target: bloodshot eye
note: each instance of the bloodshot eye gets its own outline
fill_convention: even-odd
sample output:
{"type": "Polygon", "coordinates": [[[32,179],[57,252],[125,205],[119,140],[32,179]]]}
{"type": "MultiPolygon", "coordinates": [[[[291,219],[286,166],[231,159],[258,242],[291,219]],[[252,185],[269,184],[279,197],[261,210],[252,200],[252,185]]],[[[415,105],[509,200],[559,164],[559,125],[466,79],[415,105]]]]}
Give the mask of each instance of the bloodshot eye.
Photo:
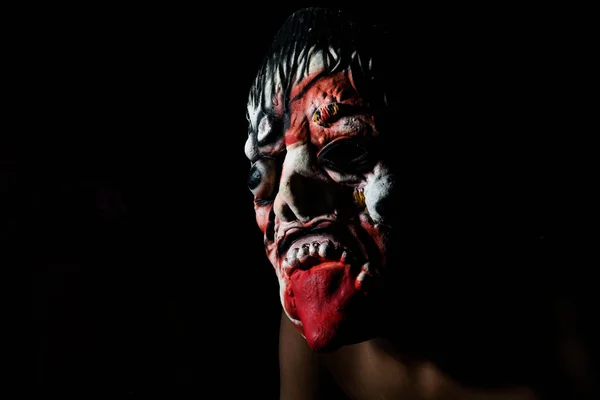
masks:
{"type": "Polygon", "coordinates": [[[252,166],[248,175],[247,185],[255,197],[255,199],[258,203],[272,200],[276,185],[276,173],[274,160],[270,159],[258,159],[252,166]]]}

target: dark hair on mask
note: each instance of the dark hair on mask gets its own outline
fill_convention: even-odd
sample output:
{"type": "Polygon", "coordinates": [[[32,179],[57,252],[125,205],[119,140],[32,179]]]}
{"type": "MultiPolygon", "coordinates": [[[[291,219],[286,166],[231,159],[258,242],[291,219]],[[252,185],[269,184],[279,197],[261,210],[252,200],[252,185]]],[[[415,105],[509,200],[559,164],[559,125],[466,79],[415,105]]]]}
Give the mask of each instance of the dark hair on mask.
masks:
{"type": "Polygon", "coordinates": [[[324,8],[306,8],[297,11],[290,15],[277,33],[250,89],[248,104],[265,111],[268,106],[266,102],[274,98],[278,87],[267,82],[279,81],[283,101],[284,111],[287,111],[290,90],[298,79],[304,78],[308,72],[311,55],[322,52],[325,65],[322,75],[326,75],[347,69],[351,70],[354,83],[361,95],[368,100],[374,110],[386,107],[386,74],[385,69],[389,63],[383,58],[387,56],[385,28],[368,22],[351,12],[324,8]]]}

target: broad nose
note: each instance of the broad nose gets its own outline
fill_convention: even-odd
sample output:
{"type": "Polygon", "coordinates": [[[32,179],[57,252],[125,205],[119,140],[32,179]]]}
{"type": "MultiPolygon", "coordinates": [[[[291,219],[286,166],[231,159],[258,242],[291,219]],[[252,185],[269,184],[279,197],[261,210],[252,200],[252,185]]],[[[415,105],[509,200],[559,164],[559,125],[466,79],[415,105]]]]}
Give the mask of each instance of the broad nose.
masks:
{"type": "Polygon", "coordinates": [[[274,213],[281,220],[287,222],[298,220],[302,222],[307,222],[319,216],[333,213],[336,205],[337,191],[336,184],[318,166],[316,156],[310,150],[307,144],[300,144],[288,149],[282,169],[279,190],[274,202],[274,213]]]}

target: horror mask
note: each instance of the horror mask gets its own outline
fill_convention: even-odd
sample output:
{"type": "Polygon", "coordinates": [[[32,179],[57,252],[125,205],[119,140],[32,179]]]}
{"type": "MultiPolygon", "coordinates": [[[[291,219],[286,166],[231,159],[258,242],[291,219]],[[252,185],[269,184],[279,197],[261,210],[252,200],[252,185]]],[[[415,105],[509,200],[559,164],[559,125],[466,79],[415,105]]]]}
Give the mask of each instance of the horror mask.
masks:
{"type": "Polygon", "coordinates": [[[389,239],[393,224],[387,212],[395,187],[394,175],[387,158],[388,149],[385,143],[388,108],[383,62],[375,26],[363,27],[340,12],[325,9],[311,8],[298,11],[288,18],[278,33],[251,86],[247,105],[248,133],[244,151],[251,164],[247,183],[253,194],[256,221],[263,234],[266,253],[276,272],[280,286],[280,298],[284,311],[312,349],[322,351],[365,339],[369,334],[370,317],[388,265],[389,239]]]}

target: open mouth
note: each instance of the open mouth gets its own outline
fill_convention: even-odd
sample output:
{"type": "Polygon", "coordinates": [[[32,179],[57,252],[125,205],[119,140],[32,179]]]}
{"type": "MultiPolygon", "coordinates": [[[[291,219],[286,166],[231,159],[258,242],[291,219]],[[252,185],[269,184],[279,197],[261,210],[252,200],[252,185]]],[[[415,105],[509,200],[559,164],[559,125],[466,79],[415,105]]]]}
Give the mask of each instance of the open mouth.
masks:
{"type": "Polygon", "coordinates": [[[289,277],[296,271],[301,270],[307,270],[316,267],[325,267],[335,265],[354,265],[359,261],[354,253],[350,249],[338,242],[331,235],[309,235],[299,239],[291,246],[281,264],[283,272],[289,277]]]}
{"type": "Polygon", "coordinates": [[[329,223],[306,229],[298,229],[288,234],[278,245],[278,252],[280,256],[281,267],[286,276],[290,277],[295,271],[332,266],[333,264],[353,267],[362,265],[360,263],[365,261],[359,244],[357,240],[346,227],[335,224],[329,223]]]}
{"type": "Polygon", "coordinates": [[[287,241],[279,244],[281,272],[286,282],[281,291],[282,302],[288,316],[305,337],[313,348],[322,348],[333,340],[339,328],[349,316],[354,315],[361,301],[369,292],[371,287],[369,262],[365,249],[348,227],[331,225],[295,231],[286,236],[287,241]]]}
{"type": "Polygon", "coordinates": [[[287,241],[282,241],[279,246],[279,250],[284,251],[281,255],[280,262],[282,274],[288,279],[303,271],[313,274],[317,273],[321,276],[338,274],[343,272],[354,281],[355,290],[361,290],[366,277],[372,276],[369,262],[358,241],[347,228],[328,224],[328,225],[305,230],[299,230],[286,237],[287,241]]]}

